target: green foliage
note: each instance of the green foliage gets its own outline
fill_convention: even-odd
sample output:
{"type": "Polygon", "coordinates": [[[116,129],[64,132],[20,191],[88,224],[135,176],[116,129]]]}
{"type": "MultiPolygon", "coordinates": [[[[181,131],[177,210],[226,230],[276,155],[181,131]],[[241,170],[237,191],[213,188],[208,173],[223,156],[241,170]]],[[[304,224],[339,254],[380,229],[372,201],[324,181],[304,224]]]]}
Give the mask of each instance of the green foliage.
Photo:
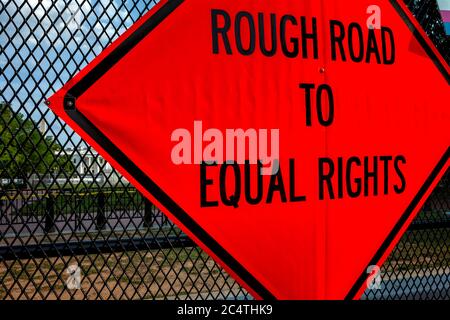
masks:
{"type": "Polygon", "coordinates": [[[56,174],[63,170],[69,174],[74,170],[73,166],[70,160],[67,156],[57,156],[57,151],[61,150],[61,146],[50,137],[46,137],[38,130],[37,126],[30,118],[26,118],[21,114],[13,110],[9,104],[5,103],[0,103],[0,177],[13,179],[18,178],[27,179],[32,173],[44,174],[52,172],[56,174]]]}

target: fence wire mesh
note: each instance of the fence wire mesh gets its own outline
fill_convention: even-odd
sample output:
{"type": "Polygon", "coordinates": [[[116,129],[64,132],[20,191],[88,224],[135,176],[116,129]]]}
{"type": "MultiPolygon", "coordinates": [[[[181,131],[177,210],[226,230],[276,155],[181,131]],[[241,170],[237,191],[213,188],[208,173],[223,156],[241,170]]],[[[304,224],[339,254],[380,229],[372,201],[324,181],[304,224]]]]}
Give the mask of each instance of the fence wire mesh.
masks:
{"type": "MultiPolygon", "coordinates": [[[[155,207],[144,198],[98,154],[49,110],[44,101],[97,55],[157,2],[149,0],[120,1],[98,0],[1,0],[0,15],[0,299],[251,299],[250,295],[242,288],[218,265],[192,242],[155,207]]],[[[449,278],[450,174],[448,172],[419,215],[382,268],[383,287],[379,290],[365,292],[363,299],[419,298],[446,299],[450,297],[449,278]]],[[[407,1],[410,7],[446,59],[450,61],[449,38],[445,37],[434,1],[407,1]]]]}

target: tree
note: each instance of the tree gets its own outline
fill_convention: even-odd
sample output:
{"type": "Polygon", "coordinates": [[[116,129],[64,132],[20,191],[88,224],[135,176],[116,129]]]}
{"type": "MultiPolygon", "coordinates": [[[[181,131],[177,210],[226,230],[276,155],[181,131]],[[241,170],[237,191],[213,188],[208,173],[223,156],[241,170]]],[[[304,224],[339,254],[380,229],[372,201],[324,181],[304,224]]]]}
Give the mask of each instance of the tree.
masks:
{"type": "Polygon", "coordinates": [[[38,129],[36,124],[30,118],[26,118],[20,113],[14,111],[8,103],[0,103],[0,178],[14,179],[18,178],[26,180],[34,173],[40,174],[53,173],[59,173],[64,169],[69,175],[74,169],[70,159],[66,156],[61,157],[57,155],[62,148],[53,138],[44,136],[38,129]]]}

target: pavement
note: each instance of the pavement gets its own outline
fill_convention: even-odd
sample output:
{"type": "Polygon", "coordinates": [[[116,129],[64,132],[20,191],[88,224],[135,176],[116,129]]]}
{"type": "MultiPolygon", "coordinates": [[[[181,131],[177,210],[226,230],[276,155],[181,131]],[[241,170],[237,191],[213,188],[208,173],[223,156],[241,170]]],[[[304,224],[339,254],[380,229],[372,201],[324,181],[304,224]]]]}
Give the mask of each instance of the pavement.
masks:
{"type": "Polygon", "coordinates": [[[367,289],[361,298],[363,300],[423,300],[436,299],[441,300],[450,298],[450,267],[437,269],[405,272],[403,275],[399,274],[395,276],[385,277],[382,278],[380,289],[367,289]]]}

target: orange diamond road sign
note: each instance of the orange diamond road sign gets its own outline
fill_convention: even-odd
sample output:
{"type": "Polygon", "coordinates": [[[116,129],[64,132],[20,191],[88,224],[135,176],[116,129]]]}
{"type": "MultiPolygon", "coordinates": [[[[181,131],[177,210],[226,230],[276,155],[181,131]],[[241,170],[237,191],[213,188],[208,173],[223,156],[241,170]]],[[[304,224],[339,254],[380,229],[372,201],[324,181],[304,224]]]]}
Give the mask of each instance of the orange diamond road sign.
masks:
{"type": "Polygon", "coordinates": [[[384,261],[449,165],[450,117],[449,67],[401,1],[373,0],[282,1],[254,0],[229,1],[173,0],[159,3],[50,99],[50,107],[196,242],[257,298],[296,299],[329,299],[358,298],[367,286],[368,270],[384,261]]]}

